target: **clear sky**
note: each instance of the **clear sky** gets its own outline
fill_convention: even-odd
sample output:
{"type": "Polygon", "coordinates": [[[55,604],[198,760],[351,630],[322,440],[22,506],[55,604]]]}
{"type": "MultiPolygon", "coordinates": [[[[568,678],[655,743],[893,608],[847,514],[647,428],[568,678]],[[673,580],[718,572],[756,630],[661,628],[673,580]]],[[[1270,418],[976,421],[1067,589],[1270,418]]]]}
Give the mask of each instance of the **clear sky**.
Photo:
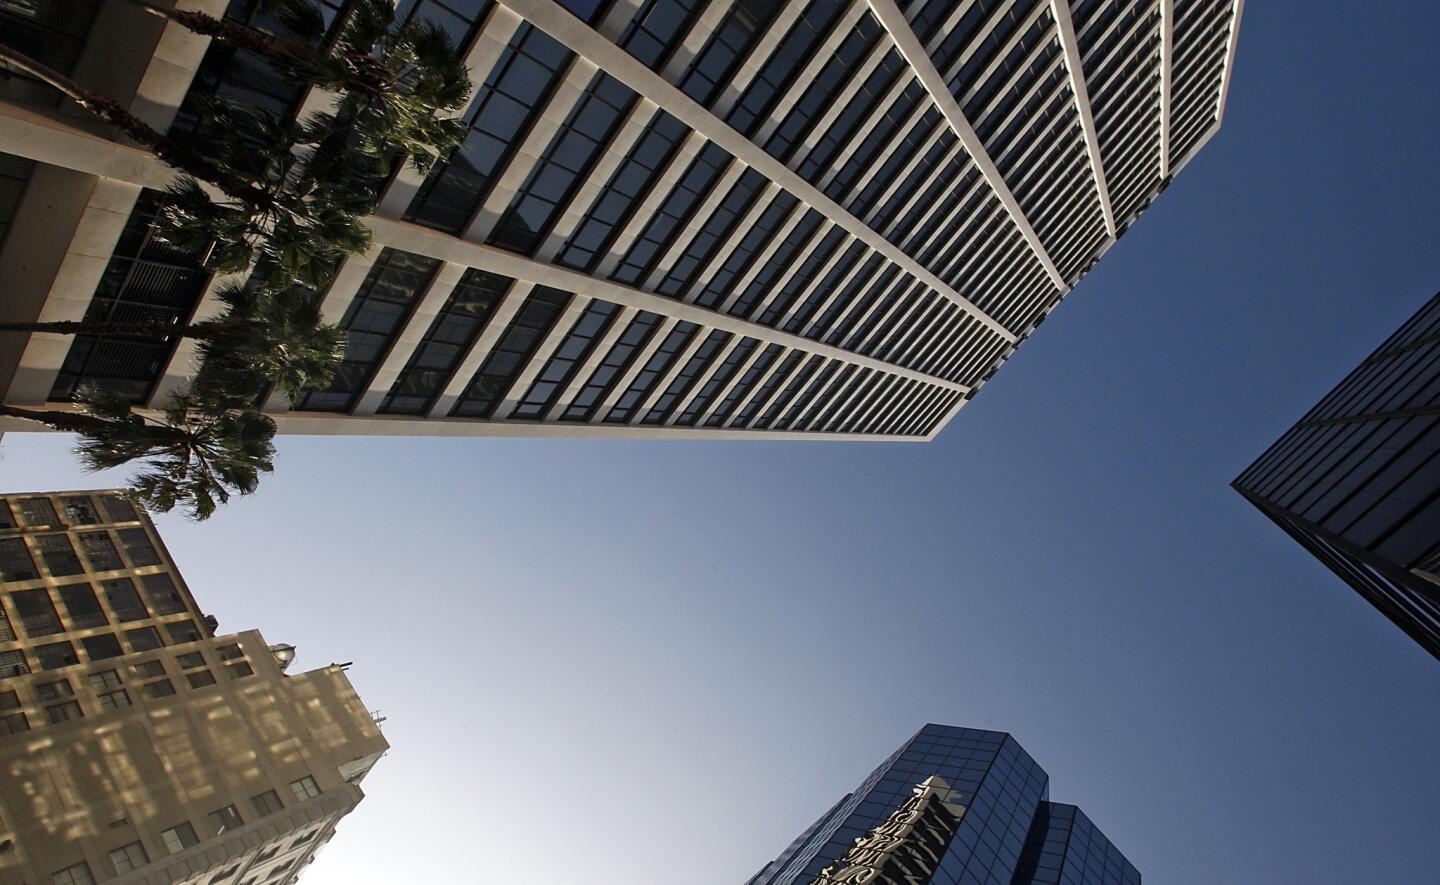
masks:
{"type": "MultiPolygon", "coordinates": [[[[739,443],[283,438],[277,471],[255,496],[198,525],[168,516],[159,525],[198,599],[229,630],[256,628],[299,647],[301,669],[344,660],[365,702],[384,713],[392,751],[364,784],[369,796],[306,876],[307,885],[424,882],[737,885],[748,877],[926,720],[1011,731],[1050,773],[1052,798],[1080,804],[1153,883],[1435,883],[1435,797],[1440,794],[1440,666],[1227,487],[1230,479],[1440,286],[1440,77],[1435,48],[1440,6],[1428,0],[1352,4],[1251,1],[1246,11],[1224,130],[934,444],[739,443]]],[[[11,490],[101,486],[122,478],[81,474],[61,437],[10,433],[0,448],[0,487],[11,490]]]]}

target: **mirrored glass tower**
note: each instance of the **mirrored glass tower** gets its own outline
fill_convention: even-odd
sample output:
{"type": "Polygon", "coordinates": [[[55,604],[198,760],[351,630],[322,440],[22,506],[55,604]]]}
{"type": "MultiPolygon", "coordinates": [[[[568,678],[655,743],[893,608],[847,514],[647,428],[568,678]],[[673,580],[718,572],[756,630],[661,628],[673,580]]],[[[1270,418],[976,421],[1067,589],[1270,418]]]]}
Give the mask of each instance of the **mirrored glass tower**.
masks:
{"type": "Polygon", "coordinates": [[[1334,388],[1233,482],[1233,487],[1431,654],[1440,659],[1440,297],[1438,293],[1334,388]]]}
{"type": "Polygon", "coordinates": [[[1140,873],[1077,806],[1048,802],[1048,775],[1009,734],[929,723],[746,884],[751,885],[837,885],[862,882],[874,885],[1122,885],[1140,885],[1140,873]]]}

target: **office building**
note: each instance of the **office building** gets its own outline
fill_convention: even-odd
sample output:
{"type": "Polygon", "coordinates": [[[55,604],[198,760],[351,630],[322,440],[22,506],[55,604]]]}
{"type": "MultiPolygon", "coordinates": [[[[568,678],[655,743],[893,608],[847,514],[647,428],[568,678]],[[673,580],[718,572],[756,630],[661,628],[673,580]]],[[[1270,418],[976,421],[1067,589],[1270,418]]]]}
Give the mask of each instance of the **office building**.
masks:
{"type": "MultiPolygon", "coordinates": [[[[344,261],[322,297],[325,315],[350,331],[350,343],[334,385],[294,404],[268,399],[282,433],[928,440],[935,437],[1221,126],[1244,0],[1145,0],[1133,3],[1050,0],[405,0],[399,13],[439,23],[464,55],[475,85],[465,145],[424,179],[404,168],[388,184],[373,220],[374,249],[344,261]]],[[[148,233],[169,170],[139,152],[112,143],[43,89],[17,79],[0,102],[1,219],[8,228],[0,269],[13,288],[0,320],[210,316],[218,302],[198,256],[167,248],[148,233]]],[[[33,21],[10,5],[0,9],[12,40],[131,105],[150,124],[193,130],[198,98],[212,92],[282,110],[324,108],[325,99],[277,76],[260,61],[120,5],[78,0],[59,21],[33,21]]],[[[12,334],[0,363],[0,398],[12,405],[64,404],[85,383],[103,384],[157,407],[193,373],[194,342],[12,334]]],[[[257,3],[185,0],[185,4],[251,23],[257,3]]]]}
{"type": "Polygon", "coordinates": [[[1232,483],[1233,487],[1426,650],[1440,659],[1440,296],[1436,295],[1339,383],[1232,483]]]}
{"type": "Polygon", "coordinates": [[[1008,733],[931,724],[926,725],[751,879],[746,885],[837,885],[862,882],[879,885],[1140,885],[1140,873],[1077,806],[1049,802],[1048,775],[1008,733]]]}
{"type": "Polygon", "coordinates": [[[117,490],[0,495],[0,885],[86,885],[111,882],[138,885],[267,885],[293,882],[363,796],[358,784],[389,746],[339,666],[287,675],[294,647],[268,644],[257,630],[216,636],[214,620],[203,614],[144,512],[117,490]]]}

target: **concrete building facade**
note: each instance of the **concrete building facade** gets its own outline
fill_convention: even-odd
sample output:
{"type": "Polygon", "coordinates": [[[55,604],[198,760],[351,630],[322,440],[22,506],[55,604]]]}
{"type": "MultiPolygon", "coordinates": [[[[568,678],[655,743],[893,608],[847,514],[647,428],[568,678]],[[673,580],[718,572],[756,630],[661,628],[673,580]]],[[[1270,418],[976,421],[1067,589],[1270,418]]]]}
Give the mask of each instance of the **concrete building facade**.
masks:
{"type": "MultiPolygon", "coordinates": [[[[466,61],[475,84],[466,143],[425,179],[405,168],[388,185],[371,223],[375,248],[345,261],[322,297],[325,315],[349,330],[351,341],[335,385],[292,406],[274,396],[266,404],[286,433],[925,439],[934,438],[1221,126],[1244,0],[910,0],[405,0],[399,12],[444,26],[466,61]]],[[[16,80],[0,105],[0,186],[9,190],[0,276],[18,283],[2,319],[203,318],[216,311],[215,281],[195,255],[180,254],[147,235],[169,169],[106,136],[32,84],[16,80]]],[[[46,32],[54,65],[125,100],[156,126],[193,127],[197,95],[226,94],[287,112],[325,107],[325,98],[286,83],[260,61],[119,5],[86,2],[46,32]]],[[[0,344],[0,398],[13,405],[63,404],[86,382],[126,390],[137,403],[156,407],[194,371],[190,342],[9,335],[0,344]]],[[[254,1],[182,0],[183,5],[262,24],[254,1]]]]}
{"type": "Polygon", "coordinates": [[[358,784],[389,747],[340,666],[287,675],[294,648],[268,645],[257,630],[216,636],[214,620],[203,615],[145,513],[116,489],[0,496],[0,885],[86,885],[104,882],[151,885],[256,885],[293,882],[363,796],[358,784]]]}
{"type": "Polygon", "coordinates": [[[853,791],[845,796],[748,881],[746,885],[837,885],[860,882],[886,885],[1140,885],[1141,874],[1078,807],[1049,801],[1048,775],[1009,734],[929,723],[902,745],[853,791]]]}
{"type": "Polygon", "coordinates": [[[1440,296],[1435,295],[1231,483],[1235,489],[1428,652],[1440,659],[1440,296]]]}

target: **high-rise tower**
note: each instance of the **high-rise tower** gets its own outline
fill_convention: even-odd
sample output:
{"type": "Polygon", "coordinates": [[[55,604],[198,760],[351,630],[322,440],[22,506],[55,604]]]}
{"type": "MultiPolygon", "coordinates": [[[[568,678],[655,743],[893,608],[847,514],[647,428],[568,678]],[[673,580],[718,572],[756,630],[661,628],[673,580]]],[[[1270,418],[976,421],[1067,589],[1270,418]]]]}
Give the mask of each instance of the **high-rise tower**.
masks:
{"type": "Polygon", "coordinates": [[[1141,875],[1077,806],[1048,802],[1048,775],[1009,734],[929,723],[746,884],[751,885],[838,885],[857,881],[882,885],[1050,885],[1056,883],[1095,885],[1140,885],[1141,875]]]}
{"type": "MultiPolygon", "coordinates": [[[[1221,126],[1244,0],[1143,0],[1123,3],[1052,0],[406,0],[400,14],[434,21],[450,32],[474,79],[466,143],[425,179],[405,168],[389,183],[372,224],[375,248],[345,261],[322,297],[325,315],[350,331],[350,345],[334,384],[294,405],[270,398],[282,433],[929,439],[964,405],[1221,126]]],[[[0,267],[9,288],[0,320],[206,317],[217,309],[213,280],[198,258],[158,243],[149,232],[169,169],[92,131],[88,121],[55,111],[53,92],[15,79],[0,114],[0,222],[8,226],[0,267]]],[[[4,6],[1,34],[80,80],[126,99],[150,124],[185,131],[197,125],[197,98],[215,93],[283,110],[324,108],[325,99],[279,77],[260,60],[120,5],[78,0],[43,21],[4,6]]],[[[156,407],[192,373],[193,342],[39,334],[0,339],[0,401],[19,406],[66,402],[86,382],[106,385],[156,407]]],[[[183,0],[185,5],[263,25],[257,1],[183,0]]]]}
{"type": "Polygon", "coordinates": [[[228,885],[292,882],[363,796],[358,784],[389,746],[339,665],[287,675],[294,648],[268,645],[257,631],[215,636],[215,621],[203,615],[143,511],[117,490],[0,495],[0,885],[88,885],[105,882],[228,885]]]}
{"type": "Polygon", "coordinates": [[[1337,385],[1232,483],[1234,488],[1436,658],[1440,658],[1440,297],[1438,293],[1337,385]]]}

